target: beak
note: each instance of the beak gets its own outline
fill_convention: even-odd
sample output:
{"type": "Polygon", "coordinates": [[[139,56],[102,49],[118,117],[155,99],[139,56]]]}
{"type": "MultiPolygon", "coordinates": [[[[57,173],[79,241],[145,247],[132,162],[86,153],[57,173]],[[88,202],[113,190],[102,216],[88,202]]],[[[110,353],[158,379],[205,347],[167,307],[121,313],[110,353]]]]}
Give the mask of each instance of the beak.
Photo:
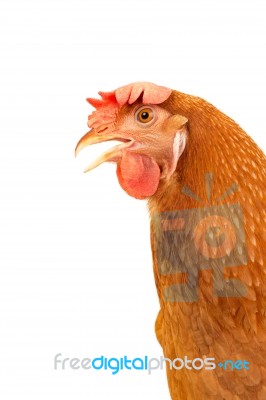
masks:
{"type": "Polygon", "coordinates": [[[87,167],[84,172],[87,172],[95,168],[101,164],[107,161],[111,162],[112,161],[116,161],[122,157],[122,150],[128,147],[133,144],[133,139],[127,139],[121,136],[117,133],[112,132],[105,135],[102,133],[96,132],[93,128],[83,136],[79,141],[76,146],[75,151],[75,156],[77,156],[80,151],[86,147],[95,144],[114,140],[124,142],[120,145],[115,146],[109,150],[104,153],[87,167]]]}

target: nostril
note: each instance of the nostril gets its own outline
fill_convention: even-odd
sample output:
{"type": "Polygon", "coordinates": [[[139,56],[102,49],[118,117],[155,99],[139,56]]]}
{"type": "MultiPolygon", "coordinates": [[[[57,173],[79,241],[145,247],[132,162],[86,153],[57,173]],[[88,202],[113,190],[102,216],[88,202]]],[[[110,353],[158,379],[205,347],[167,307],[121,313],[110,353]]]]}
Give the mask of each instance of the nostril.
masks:
{"type": "Polygon", "coordinates": [[[100,129],[96,132],[98,133],[101,133],[108,129],[108,127],[105,127],[100,129]]]}

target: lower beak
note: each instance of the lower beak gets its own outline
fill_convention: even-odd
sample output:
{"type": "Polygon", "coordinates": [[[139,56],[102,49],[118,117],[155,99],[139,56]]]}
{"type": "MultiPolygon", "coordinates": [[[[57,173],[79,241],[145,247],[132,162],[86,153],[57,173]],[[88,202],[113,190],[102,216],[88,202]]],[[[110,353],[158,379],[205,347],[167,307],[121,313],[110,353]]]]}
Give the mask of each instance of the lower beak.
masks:
{"type": "Polygon", "coordinates": [[[109,161],[116,161],[122,157],[122,150],[128,147],[133,144],[133,139],[126,139],[117,133],[109,133],[105,135],[103,134],[96,133],[94,129],[92,129],[83,136],[79,141],[76,146],[75,151],[75,157],[84,148],[90,145],[114,140],[124,142],[120,145],[115,146],[109,150],[104,153],[87,167],[84,172],[88,172],[104,162],[109,161]]]}

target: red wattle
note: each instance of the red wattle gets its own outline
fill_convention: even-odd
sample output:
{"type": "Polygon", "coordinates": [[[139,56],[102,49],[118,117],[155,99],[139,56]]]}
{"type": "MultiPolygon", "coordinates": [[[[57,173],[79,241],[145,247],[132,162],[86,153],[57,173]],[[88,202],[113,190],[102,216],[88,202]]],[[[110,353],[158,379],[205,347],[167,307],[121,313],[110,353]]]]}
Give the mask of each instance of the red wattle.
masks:
{"type": "Polygon", "coordinates": [[[117,167],[117,174],[119,182],[122,188],[131,196],[138,199],[144,199],[154,194],[158,188],[160,175],[160,169],[157,163],[151,158],[145,155],[141,154],[134,153],[129,151],[124,151],[122,158],[117,167]]]}

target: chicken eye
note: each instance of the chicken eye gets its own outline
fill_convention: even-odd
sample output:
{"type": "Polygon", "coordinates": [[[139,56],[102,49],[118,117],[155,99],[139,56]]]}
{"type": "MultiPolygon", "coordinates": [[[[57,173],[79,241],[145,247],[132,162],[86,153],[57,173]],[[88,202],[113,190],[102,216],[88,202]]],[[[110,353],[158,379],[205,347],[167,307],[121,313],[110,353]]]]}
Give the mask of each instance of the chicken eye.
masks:
{"type": "Polygon", "coordinates": [[[154,113],[152,109],[148,107],[144,107],[146,108],[142,108],[136,112],[136,120],[141,123],[144,124],[151,122],[154,118],[154,113]]]}

